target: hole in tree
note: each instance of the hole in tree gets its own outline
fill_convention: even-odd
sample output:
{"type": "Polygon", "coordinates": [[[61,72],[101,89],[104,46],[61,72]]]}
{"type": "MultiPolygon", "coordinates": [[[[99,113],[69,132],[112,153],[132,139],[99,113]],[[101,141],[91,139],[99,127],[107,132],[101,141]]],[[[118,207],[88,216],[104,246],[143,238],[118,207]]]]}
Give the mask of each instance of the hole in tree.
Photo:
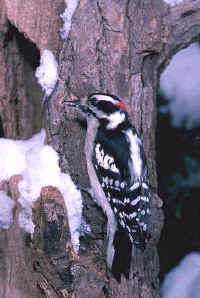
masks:
{"type": "Polygon", "coordinates": [[[157,142],[157,157],[158,187],[159,195],[163,200],[164,204],[163,208],[165,216],[165,223],[162,231],[158,249],[160,258],[160,276],[161,282],[166,273],[178,264],[181,259],[190,252],[200,251],[200,145],[200,78],[199,74],[200,64],[200,47],[199,43],[193,43],[188,48],[181,51],[174,55],[169,65],[164,71],[161,76],[160,85],[160,92],[158,96],[157,142]]]}
{"type": "Polygon", "coordinates": [[[8,31],[6,35],[5,36],[4,43],[4,47],[6,47],[10,41],[11,41],[15,38],[20,53],[28,64],[30,65],[33,70],[36,70],[40,63],[40,53],[36,45],[27,38],[26,38],[24,34],[19,32],[15,26],[13,26],[9,21],[8,26],[8,31]]]}
{"type": "Polygon", "coordinates": [[[4,133],[2,121],[1,116],[0,118],[0,138],[4,137],[4,133]]]}
{"type": "MultiPolygon", "coordinates": [[[[36,45],[32,42],[22,33],[18,31],[16,27],[9,23],[7,33],[4,38],[4,49],[5,53],[8,77],[7,80],[9,82],[10,98],[8,109],[11,109],[10,115],[14,115],[11,120],[12,124],[10,127],[11,132],[4,128],[5,137],[25,139],[30,137],[41,129],[42,125],[42,92],[41,87],[37,82],[35,75],[35,72],[40,63],[40,53],[36,45]]],[[[7,119],[6,115],[2,115],[2,119],[7,119]]],[[[8,127],[7,123],[3,123],[3,126],[8,127]]]]}

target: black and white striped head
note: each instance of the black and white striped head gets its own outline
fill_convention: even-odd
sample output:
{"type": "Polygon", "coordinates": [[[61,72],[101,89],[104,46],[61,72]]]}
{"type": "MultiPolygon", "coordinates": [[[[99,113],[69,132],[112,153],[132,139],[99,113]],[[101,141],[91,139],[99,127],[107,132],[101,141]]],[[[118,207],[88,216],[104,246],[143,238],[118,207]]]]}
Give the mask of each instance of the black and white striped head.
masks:
{"type": "Polygon", "coordinates": [[[117,97],[113,95],[105,93],[93,93],[86,98],[84,97],[79,100],[68,101],[64,100],[67,106],[73,107],[78,109],[85,118],[89,121],[93,119],[94,120],[104,127],[109,130],[113,130],[117,128],[120,124],[127,123],[128,117],[127,111],[125,106],[123,102],[117,97]]]}
{"type": "Polygon", "coordinates": [[[91,110],[91,115],[97,118],[101,124],[105,125],[106,129],[110,129],[111,130],[116,128],[121,124],[127,120],[127,112],[126,108],[124,104],[120,99],[113,95],[104,93],[92,93],[88,98],[86,104],[89,110],[90,112],[91,110]]]}

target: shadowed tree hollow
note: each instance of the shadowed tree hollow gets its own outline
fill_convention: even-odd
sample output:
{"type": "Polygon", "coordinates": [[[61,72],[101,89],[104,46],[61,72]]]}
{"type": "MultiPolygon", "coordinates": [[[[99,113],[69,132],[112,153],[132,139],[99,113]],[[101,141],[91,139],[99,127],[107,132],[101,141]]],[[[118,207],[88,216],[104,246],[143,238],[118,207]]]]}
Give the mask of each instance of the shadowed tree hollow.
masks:
{"type": "MultiPolygon", "coordinates": [[[[114,94],[123,100],[127,107],[130,120],[141,136],[146,154],[152,189],[151,215],[148,229],[149,239],[144,254],[135,248],[131,266],[130,280],[123,278],[120,284],[106,274],[106,218],[92,199],[84,195],[83,206],[83,217],[91,229],[90,233],[81,237],[81,243],[78,257],[70,248],[70,237],[65,208],[60,194],[54,189],[50,188],[48,194],[42,191],[40,198],[33,207],[33,219],[36,226],[32,240],[18,227],[15,219],[10,229],[1,231],[1,251],[0,258],[3,265],[0,269],[1,297],[30,297],[30,290],[33,297],[133,297],[156,298],[160,297],[159,284],[159,263],[157,251],[157,245],[163,224],[162,203],[157,194],[156,154],[155,149],[156,109],[156,99],[160,75],[172,56],[179,50],[199,38],[200,26],[200,0],[184,1],[174,7],[161,0],[122,0],[99,1],[87,0],[78,1],[72,19],[66,17],[70,30],[63,41],[60,36],[60,30],[63,24],[60,15],[66,6],[70,9],[71,1],[38,1],[0,0],[1,9],[0,20],[0,51],[1,71],[0,100],[0,117],[2,124],[2,136],[16,138],[27,138],[40,129],[43,120],[47,135],[47,143],[58,152],[61,170],[70,174],[74,182],[80,185],[89,186],[84,151],[84,143],[86,128],[76,112],[68,111],[63,104],[63,99],[73,100],[78,97],[87,96],[94,92],[106,92],[114,94]],[[58,82],[44,106],[44,117],[42,120],[42,94],[34,75],[35,68],[31,64],[32,59],[27,63],[28,55],[38,55],[37,48],[41,53],[45,49],[52,50],[58,63],[58,82]],[[21,50],[18,37],[24,34],[23,44],[29,43],[34,44],[35,52],[30,51],[30,47],[26,46],[21,50]],[[13,245],[11,239],[15,233],[16,250],[12,251],[13,245]],[[27,116],[31,105],[31,128],[27,116]],[[17,274],[25,267],[26,275],[17,274]],[[12,26],[12,39],[7,37],[12,26]],[[9,244],[9,250],[4,249],[9,244]],[[18,249],[19,255],[15,255],[18,249]]],[[[0,183],[0,187],[10,193],[13,186],[0,183]]],[[[14,216],[15,218],[19,206],[17,205],[14,216]]]]}

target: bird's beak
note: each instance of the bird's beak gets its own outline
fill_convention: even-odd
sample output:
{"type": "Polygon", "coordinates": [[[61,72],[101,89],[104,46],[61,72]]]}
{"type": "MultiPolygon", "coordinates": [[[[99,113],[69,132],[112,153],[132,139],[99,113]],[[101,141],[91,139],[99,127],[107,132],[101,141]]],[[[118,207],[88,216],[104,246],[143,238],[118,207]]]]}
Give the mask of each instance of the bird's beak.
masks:
{"type": "Polygon", "coordinates": [[[88,115],[92,113],[92,112],[87,105],[83,104],[81,104],[81,100],[79,99],[78,99],[71,101],[63,100],[63,103],[66,103],[64,104],[70,107],[78,109],[78,110],[84,114],[88,115]]]}
{"type": "Polygon", "coordinates": [[[81,105],[80,99],[78,99],[71,101],[64,100],[61,102],[66,104],[65,105],[72,107],[79,107],[80,103],[81,105]]]}

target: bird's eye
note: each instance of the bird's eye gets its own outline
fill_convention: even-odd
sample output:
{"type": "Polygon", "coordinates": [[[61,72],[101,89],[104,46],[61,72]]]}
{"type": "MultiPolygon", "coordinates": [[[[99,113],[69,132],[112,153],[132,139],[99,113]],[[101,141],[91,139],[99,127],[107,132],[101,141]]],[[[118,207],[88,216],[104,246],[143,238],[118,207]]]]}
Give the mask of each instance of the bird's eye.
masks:
{"type": "Polygon", "coordinates": [[[98,101],[95,97],[91,97],[93,98],[89,99],[88,103],[90,104],[88,105],[97,106],[98,102],[98,101]]]}

